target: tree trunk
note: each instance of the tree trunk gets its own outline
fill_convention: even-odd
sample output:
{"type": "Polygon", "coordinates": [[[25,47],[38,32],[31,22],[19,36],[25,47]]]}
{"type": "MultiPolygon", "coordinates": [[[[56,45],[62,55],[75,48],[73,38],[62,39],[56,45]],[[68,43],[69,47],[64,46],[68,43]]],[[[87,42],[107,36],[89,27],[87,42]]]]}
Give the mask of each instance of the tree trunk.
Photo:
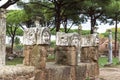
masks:
{"type": "Polygon", "coordinates": [[[90,34],[93,34],[94,33],[94,29],[96,22],[96,20],[94,16],[93,15],[89,16],[91,17],[91,29],[90,34]]]}
{"type": "Polygon", "coordinates": [[[115,23],[116,21],[115,26],[115,50],[114,57],[118,56],[117,55],[117,13],[115,19],[116,17],[116,20],[115,23]]]}
{"type": "Polygon", "coordinates": [[[65,33],[67,33],[67,18],[65,16],[64,25],[65,33]]]}
{"type": "Polygon", "coordinates": [[[56,2],[55,5],[55,13],[56,11],[55,16],[55,23],[56,31],[57,33],[60,29],[60,25],[61,19],[60,15],[61,11],[61,5],[60,4],[56,2]]]}
{"type": "Polygon", "coordinates": [[[13,53],[14,41],[15,36],[14,36],[12,37],[11,38],[11,54],[13,54],[13,53]]]}

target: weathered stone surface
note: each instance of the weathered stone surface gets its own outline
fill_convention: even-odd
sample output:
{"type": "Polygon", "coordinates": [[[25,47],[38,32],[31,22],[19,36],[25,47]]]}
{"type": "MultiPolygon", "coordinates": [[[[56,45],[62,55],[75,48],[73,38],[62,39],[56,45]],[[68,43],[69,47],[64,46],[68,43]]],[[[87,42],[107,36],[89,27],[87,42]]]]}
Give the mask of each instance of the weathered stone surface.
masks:
{"type": "Polygon", "coordinates": [[[47,67],[47,76],[46,74],[47,79],[45,80],[76,80],[75,71],[75,67],[67,66],[59,65],[52,63],[48,63],[46,67],[47,67]]]}
{"type": "Polygon", "coordinates": [[[46,80],[47,76],[46,78],[46,70],[44,69],[45,70],[37,69],[35,71],[35,79],[33,80],[46,80]]]}
{"type": "Polygon", "coordinates": [[[49,29],[45,27],[40,27],[42,28],[37,28],[36,35],[37,33],[37,40],[36,44],[50,44],[51,34],[50,35],[50,30],[49,29]]]}
{"type": "Polygon", "coordinates": [[[90,64],[92,63],[81,63],[77,65],[79,66],[73,66],[59,65],[49,62],[48,64],[47,62],[46,69],[47,70],[40,71],[42,70],[38,70],[37,69],[36,74],[37,72],[35,80],[86,80],[88,78],[93,78],[91,79],[95,80],[96,76],[97,78],[99,74],[99,70],[97,65],[99,64],[94,63],[90,64]]]}
{"type": "Polygon", "coordinates": [[[42,44],[50,44],[50,35],[51,37],[49,29],[45,27],[37,28],[38,27],[34,28],[28,28],[24,30],[23,41],[24,46],[25,45],[29,45],[42,44]]]}
{"type": "Polygon", "coordinates": [[[36,28],[28,28],[24,30],[23,40],[23,44],[26,45],[35,45],[37,40],[36,39],[36,28]]]}
{"type": "Polygon", "coordinates": [[[38,68],[45,68],[46,62],[46,58],[49,46],[48,48],[48,45],[35,45],[33,46],[25,46],[24,50],[25,48],[24,53],[25,57],[24,60],[24,65],[35,66],[38,68]]]}
{"type": "Polygon", "coordinates": [[[59,46],[80,46],[80,37],[78,33],[67,33],[61,32],[57,32],[56,37],[56,45],[59,46]]]}
{"type": "Polygon", "coordinates": [[[30,56],[32,53],[33,47],[35,46],[24,46],[23,54],[24,56],[23,64],[28,66],[29,64],[30,66],[30,56]]]}
{"type": "Polygon", "coordinates": [[[0,80],[34,80],[34,67],[30,66],[25,66],[21,65],[19,66],[0,66],[0,80]]]}
{"type": "Polygon", "coordinates": [[[81,35],[81,47],[94,46],[98,46],[99,42],[99,39],[97,34],[95,32],[94,34],[86,35],[81,35]]]}
{"type": "Polygon", "coordinates": [[[56,56],[55,59],[56,57],[56,64],[69,65],[77,65],[77,52],[75,47],[69,47],[65,46],[67,47],[64,46],[60,47],[60,46],[56,48],[56,54],[55,52],[56,56]]]}
{"type": "Polygon", "coordinates": [[[5,65],[5,55],[6,57],[5,48],[6,47],[5,44],[6,39],[5,41],[6,35],[6,13],[5,9],[0,9],[0,65],[5,65]]]}
{"type": "Polygon", "coordinates": [[[39,51],[41,52],[39,54],[40,54],[40,57],[38,62],[36,62],[37,65],[36,65],[36,68],[39,68],[39,69],[45,69],[46,66],[46,58],[48,53],[49,46],[48,45],[39,45],[39,51]],[[38,63],[38,64],[37,63],[38,63]]]}
{"type": "Polygon", "coordinates": [[[98,47],[82,47],[81,50],[81,59],[80,57],[81,60],[79,61],[84,62],[93,62],[97,63],[98,61],[98,47]]]}

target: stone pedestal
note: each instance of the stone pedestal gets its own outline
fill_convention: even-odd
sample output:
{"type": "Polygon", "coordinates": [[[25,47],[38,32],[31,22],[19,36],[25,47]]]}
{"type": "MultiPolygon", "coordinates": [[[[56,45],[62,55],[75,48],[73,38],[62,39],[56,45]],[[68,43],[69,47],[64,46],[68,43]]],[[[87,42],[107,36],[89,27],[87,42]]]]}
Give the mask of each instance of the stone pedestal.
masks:
{"type": "Polygon", "coordinates": [[[5,43],[6,39],[5,41],[6,35],[6,15],[5,17],[6,13],[4,12],[7,12],[3,9],[0,9],[0,65],[5,65],[5,55],[6,57],[5,48],[6,48],[5,43]]]}
{"type": "Polygon", "coordinates": [[[69,65],[77,65],[77,51],[76,47],[72,46],[57,46],[56,49],[56,54],[55,52],[56,57],[55,55],[56,60],[56,64],[69,65]]]}
{"type": "Polygon", "coordinates": [[[98,63],[98,47],[94,46],[96,47],[92,46],[91,47],[89,46],[87,47],[82,47],[81,50],[81,59],[80,57],[81,61],[82,62],[86,62],[84,63],[89,62],[93,62],[98,63]]]}
{"type": "Polygon", "coordinates": [[[29,66],[34,66],[38,68],[45,68],[46,61],[46,57],[49,46],[47,45],[36,45],[32,46],[24,46],[24,54],[25,58],[24,59],[23,64],[29,66]]]}

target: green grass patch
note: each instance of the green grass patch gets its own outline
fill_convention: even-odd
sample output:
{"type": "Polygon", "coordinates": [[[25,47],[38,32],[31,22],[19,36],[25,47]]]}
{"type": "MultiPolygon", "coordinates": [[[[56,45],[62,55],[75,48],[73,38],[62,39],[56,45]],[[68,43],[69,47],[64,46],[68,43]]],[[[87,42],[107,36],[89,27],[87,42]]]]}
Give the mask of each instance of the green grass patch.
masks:
{"type": "Polygon", "coordinates": [[[48,55],[47,59],[48,63],[50,61],[54,61],[55,59],[55,55],[53,53],[52,55],[48,55]]]}
{"type": "MultiPolygon", "coordinates": [[[[105,67],[103,66],[108,63],[108,58],[106,57],[100,57],[98,63],[99,61],[99,66],[101,67],[105,67]]],[[[113,58],[113,65],[117,65],[118,61],[119,62],[118,58],[113,58]]]]}
{"type": "Polygon", "coordinates": [[[15,58],[12,60],[6,60],[6,65],[13,65],[22,64],[23,62],[23,58],[15,58]]]}

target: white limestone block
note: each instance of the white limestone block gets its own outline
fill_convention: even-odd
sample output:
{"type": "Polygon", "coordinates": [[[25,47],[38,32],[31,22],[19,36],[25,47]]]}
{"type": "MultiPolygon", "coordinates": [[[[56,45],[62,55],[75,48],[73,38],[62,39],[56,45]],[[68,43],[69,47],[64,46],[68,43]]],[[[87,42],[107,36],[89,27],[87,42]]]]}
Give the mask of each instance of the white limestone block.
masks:
{"type": "Polygon", "coordinates": [[[61,46],[79,46],[80,44],[80,37],[78,33],[67,33],[61,32],[57,32],[56,37],[56,45],[61,46]]]}
{"type": "Polygon", "coordinates": [[[43,27],[41,28],[37,28],[37,33],[36,31],[37,37],[37,43],[35,44],[50,44],[50,40],[51,36],[50,32],[48,28],[43,27]]]}
{"type": "Polygon", "coordinates": [[[32,45],[36,44],[36,28],[28,28],[24,30],[23,40],[23,44],[26,45],[32,45]]]}

